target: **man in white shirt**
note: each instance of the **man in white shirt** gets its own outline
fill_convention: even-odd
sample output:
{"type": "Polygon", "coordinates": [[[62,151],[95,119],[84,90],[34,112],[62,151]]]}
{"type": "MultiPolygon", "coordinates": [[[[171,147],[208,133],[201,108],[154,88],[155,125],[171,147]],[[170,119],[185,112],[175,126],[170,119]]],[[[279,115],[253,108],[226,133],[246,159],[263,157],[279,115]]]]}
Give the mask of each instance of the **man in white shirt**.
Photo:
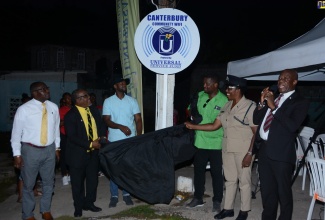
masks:
{"type": "Polygon", "coordinates": [[[309,105],[309,101],[299,94],[296,88],[298,81],[298,75],[296,71],[292,69],[286,69],[281,72],[278,79],[277,87],[280,94],[276,99],[274,92],[268,87],[263,89],[260,98],[260,102],[253,114],[253,123],[259,125],[256,133],[257,139],[261,141],[258,157],[258,168],[261,187],[261,192],[263,207],[262,220],[291,220],[293,209],[293,199],[291,186],[292,182],[292,177],[296,160],[295,143],[297,132],[304,120],[307,114],[309,105]],[[278,207],[280,205],[280,213],[278,217],[278,207]]]}
{"type": "Polygon", "coordinates": [[[50,210],[54,184],[56,156],[59,160],[60,135],[59,128],[60,121],[58,107],[55,103],[48,101],[50,97],[49,87],[43,82],[35,82],[30,85],[31,95],[33,99],[20,106],[15,114],[11,138],[11,145],[13,150],[14,162],[14,166],[21,170],[21,174],[23,181],[22,220],[35,220],[33,211],[35,207],[35,202],[33,190],[38,172],[42,180],[42,196],[40,200],[40,211],[44,220],[53,220],[50,210]]]}

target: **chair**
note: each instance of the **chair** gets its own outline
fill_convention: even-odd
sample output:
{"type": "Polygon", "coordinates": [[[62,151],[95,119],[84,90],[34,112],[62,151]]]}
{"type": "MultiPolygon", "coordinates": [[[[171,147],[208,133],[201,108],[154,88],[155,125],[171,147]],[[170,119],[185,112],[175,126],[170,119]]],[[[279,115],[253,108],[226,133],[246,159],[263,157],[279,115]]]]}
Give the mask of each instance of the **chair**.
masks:
{"type": "MultiPolygon", "coordinates": [[[[310,127],[305,126],[303,127],[302,127],[299,133],[297,138],[298,140],[298,147],[300,143],[300,146],[304,152],[306,151],[310,141],[310,139],[313,135],[314,133],[314,129],[310,127]]],[[[303,168],[302,166],[303,172],[302,189],[303,190],[305,189],[305,185],[306,175],[307,174],[305,165],[305,163],[303,168]]],[[[307,156],[310,156],[315,155],[313,151],[309,151],[307,154],[307,156]]]]}
{"type": "Polygon", "coordinates": [[[317,140],[322,139],[323,143],[325,143],[325,134],[320,134],[317,136],[317,140]]]}
{"type": "Polygon", "coordinates": [[[310,127],[306,126],[302,126],[299,133],[301,134],[299,135],[306,136],[313,135],[314,131],[314,129],[310,127]]]}
{"type": "MultiPolygon", "coordinates": [[[[313,212],[314,207],[316,200],[323,202],[325,202],[325,161],[324,159],[320,159],[311,157],[306,157],[306,162],[310,177],[311,181],[312,190],[313,196],[310,205],[308,213],[307,220],[311,220],[311,219],[313,212]]],[[[324,216],[323,219],[325,219],[325,212],[323,212],[324,216]]],[[[325,203],[324,204],[324,209],[325,207],[325,203]]]]}
{"type": "Polygon", "coordinates": [[[253,170],[255,163],[256,165],[256,179],[255,184],[253,183],[254,188],[251,193],[251,197],[252,199],[256,199],[256,194],[259,190],[260,183],[258,169],[258,155],[256,154],[253,162],[252,169],[253,170]]]}
{"type": "Polygon", "coordinates": [[[318,148],[320,153],[323,159],[324,158],[325,160],[325,134],[319,134],[316,139],[317,142],[319,147],[318,148]]]}
{"type": "MultiPolygon", "coordinates": [[[[296,138],[295,145],[296,153],[296,157],[295,172],[293,173],[296,173],[300,163],[304,155],[304,150],[302,146],[301,142],[298,136],[296,138]]],[[[303,169],[300,169],[299,174],[299,176],[302,176],[303,174],[303,169]]]]}

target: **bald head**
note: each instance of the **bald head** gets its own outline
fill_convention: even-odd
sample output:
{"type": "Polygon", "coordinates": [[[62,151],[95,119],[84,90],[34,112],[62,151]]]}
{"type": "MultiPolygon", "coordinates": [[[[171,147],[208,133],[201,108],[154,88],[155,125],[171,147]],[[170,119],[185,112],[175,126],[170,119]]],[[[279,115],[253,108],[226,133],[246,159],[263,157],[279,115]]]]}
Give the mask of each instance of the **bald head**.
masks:
{"type": "Polygon", "coordinates": [[[298,79],[298,75],[296,71],[292,69],[286,69],[282,71],[278,79],[278,88],[280,93],[286,93],[295,90],[296,84],[297,86],[298,79]]]}
{"type": "Polygon", "coordinates": [[[298,80],[298,74],[296,70],[292,69],[286,69],[281,72],[286,72],[290,74],[294,80],[298,80]]]}

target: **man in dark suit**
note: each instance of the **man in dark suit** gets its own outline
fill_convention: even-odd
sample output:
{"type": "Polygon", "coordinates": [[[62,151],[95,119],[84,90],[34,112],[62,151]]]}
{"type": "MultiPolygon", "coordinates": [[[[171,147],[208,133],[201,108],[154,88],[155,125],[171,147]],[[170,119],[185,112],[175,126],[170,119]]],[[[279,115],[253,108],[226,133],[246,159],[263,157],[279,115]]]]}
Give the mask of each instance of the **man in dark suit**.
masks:
{"type": "Polygon", "coordinates": [[[99,112],[95,106],[91,106],[90,98],[86,90],[78,89],[72,93],[72,100],[75,105],[71,109],[64,118],[67,138],[66,155],[66,159],[70,169],[71,184],[75,210],[74,215],[76,217],[82,217],[82,210],[89,210],[94,212],[98,212],[102,210],[101,208],[95,206],[94,203],[96,200],[98,181],[99,160],[98,153],[106,131],[99,112]],[[84,184],[86,179],[86,191],[84,184]]]}
{"type": "Polygon", "coordinates": [[[305,119],[308,109],[309,103],[295,90],[298,80],[298,75],[296,71],[291,69],[287,69],[282,71],[278,79],[278,89],[280,93],[277,99],[274,99],[274,92],[267,87],[261,93],[260,102],[253,115],[253,123],[259,125],[257,138],[261,138],[261,145],[259,151],[259,174],[261,186],[261,191],[263,206],[262,220],[275,220],[277,216],[278,203],[280,203],[280,213],[279,220],[291,220],[293,208],[293,200],[291,186],[291,181],[296,159],[295,146],[295,139],[299,128],[305,119]]]}

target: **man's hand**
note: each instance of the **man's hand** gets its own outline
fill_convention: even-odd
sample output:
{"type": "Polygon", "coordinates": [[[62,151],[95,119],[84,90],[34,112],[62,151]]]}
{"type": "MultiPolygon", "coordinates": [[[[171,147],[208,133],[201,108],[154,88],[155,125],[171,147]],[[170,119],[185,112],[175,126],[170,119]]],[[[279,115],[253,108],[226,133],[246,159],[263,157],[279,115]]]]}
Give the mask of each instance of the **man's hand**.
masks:
{"type": "Polygon", "coordinates": [[[131,130],[126,126],[120,125],[119,129],[127,136],[130,136],[131,134],[131,130]]]}
{"type": "Polygon", "coordinates": [[[57,161],[60,161],[60,150],[56,149],[55,153],[56,155],[57,161]]]}
{"type": "Polygon", "coordinates": [[[267,104],[270,109],[274,109],[275,107],[274,99],[274,95],[272,91],[269,90],[269,87],[268,87],[264,89],[263,90],[261,93],[260,103],[263,103],[265,99],[267,104]]]}
{"type": "Polygon", "coordinates": [[[14,167],[18,169],[22,169],[21,168],[23,165],[23,161],[21,157],[22,156],[14,156],[14,167]]]}
{"type": "Polygon", "coordinates": [[[98,151],[101,147],[100,140],[100,138],[97,139],[92,142],[92,146],[94,149],[98,149],[98,151]]]}
{"type": "Polygon", "coordinates": [[[186,122],[184,123],[187,128],[189,129],[193,129],[193,124],[190,122],[186,122]]]}

